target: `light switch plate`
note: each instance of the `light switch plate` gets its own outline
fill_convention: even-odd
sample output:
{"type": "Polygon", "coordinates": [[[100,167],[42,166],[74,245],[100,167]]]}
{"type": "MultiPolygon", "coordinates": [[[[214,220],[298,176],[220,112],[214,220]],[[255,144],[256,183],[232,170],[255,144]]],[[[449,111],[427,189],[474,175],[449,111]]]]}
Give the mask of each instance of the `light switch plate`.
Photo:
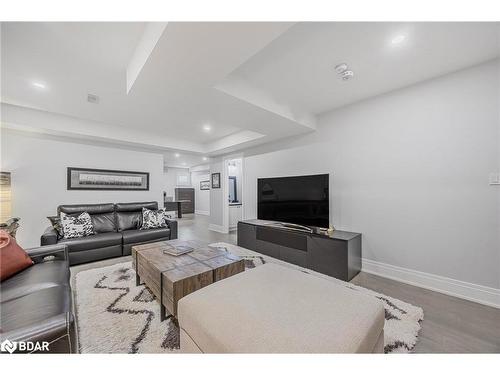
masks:
{"type": "Polygon", "coordinates": [[[489,185],[500,185],[500,173],[496,172],[492,173],[490,173],[489,178],[489,185]]]}

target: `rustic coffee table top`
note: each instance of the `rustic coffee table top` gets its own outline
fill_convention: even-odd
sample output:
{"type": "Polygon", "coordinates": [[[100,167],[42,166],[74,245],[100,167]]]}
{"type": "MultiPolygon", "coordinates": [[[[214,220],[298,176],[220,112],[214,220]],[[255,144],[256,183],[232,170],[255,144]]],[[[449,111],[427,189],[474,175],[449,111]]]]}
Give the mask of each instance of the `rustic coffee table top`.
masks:
{"type": "Polygon", "coordinates": [[[172,314],[177,315],[177,303],[179,299],[186,295],[212,283],[240,272],[244,271],[244,261],[239,257],[229,253],[225,250],[209,247],[207,243],[195,240],[177,240],[172,240],[133,246],[132,250],[133,266],[137,273],[137,277],[141,279],[156,295],[162,305],[162,319],[164,315],[164,304],[172,314]],[[172,249],[172,246],[181,249],[192,248],[193,250],[187,253],[179,255],[172,255],[164,252],[164,250],[172,249]]]}
{"type": "MultiPolygon", "coordinates": [[[[141,245],[132,246],[132,251],[149,263],[159,271],[162,272],[176,268],[196,263],[201,263],[207,265],[211,264],[215,265],[214,258],[222,257],[218,262],[223,262],[229,260],[236,261],[240,259],[223,250],[209,247],[207,243],[195,240],[177,240],[163,241],[141,245]],[[172,246],[192,247],[193,251],[180,255],[172,255],[163,252],[172,246]]],[[[218,267],[211,267],[212,269],[218,267]]]]}

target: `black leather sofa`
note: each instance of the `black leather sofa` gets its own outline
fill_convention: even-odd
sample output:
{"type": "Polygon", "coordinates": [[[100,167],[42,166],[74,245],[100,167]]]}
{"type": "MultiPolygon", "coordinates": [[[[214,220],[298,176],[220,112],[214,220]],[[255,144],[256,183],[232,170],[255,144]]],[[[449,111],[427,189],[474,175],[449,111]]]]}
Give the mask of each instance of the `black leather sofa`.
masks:
{"type": "Polygon", "coordinates": [[[87,211],[91,216],[96,234],[85,237],[70,239],[59,238],[57,231],[50,226],[41,237],[41,245],[63,244],[67,245],[70,265],[74,265],[103,259],[131,254],[131,247],[134,245],[177,238],[177,221],[166,219],[167,227],[163,228],[142,230],[138,229],[142,226],[142,208],[145,207],[152,210],[158,209],[158,202],[137,202],[133,203],[114,203],[79,205],[62,205],[57,208],[58,215],[63,212],[69,215],[78,214],[87,211]]]}
{"type": "Polygon", "coordinates": [[[16,352],[32,352],[35,347],[23,351],[18,342],[39,343],[38,349],[43,348],[40,343],[45,342],[49,343],[47,353],[72,353],[77,351],[75,337],[75,322],[72,313],[72,295],[70,285],[70,274],[67,249],[65,243],[25,250],[36,264],[1,282],[0,304],[1,315],[0,328],[0,342],[7,340],[16,343],[16,352]]]}

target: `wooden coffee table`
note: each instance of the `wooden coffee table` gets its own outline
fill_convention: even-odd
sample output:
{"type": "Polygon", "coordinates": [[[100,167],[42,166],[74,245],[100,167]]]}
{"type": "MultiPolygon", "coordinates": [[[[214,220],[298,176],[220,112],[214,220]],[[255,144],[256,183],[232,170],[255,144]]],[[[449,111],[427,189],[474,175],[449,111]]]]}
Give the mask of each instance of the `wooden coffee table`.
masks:
{"type": "Polygon", "coordinates": [[[224,250],[208,247],[207,243],[193,240],[173,240],[132,246],[132,263],[136,273],[136,285],[140,285],[142,280],[160,302],[161,310],[161,320],[166,319],[166,309],[172,315],[177,317],[177,303],[183,297],[203,287],[238,273],[244,271],[244,261],[239,257],[231,254],[224,250]],[[179,247],[190,247],[194,250],[185,254],[176,256],[164,253],[164,250],[170,246],[179,247]]]}

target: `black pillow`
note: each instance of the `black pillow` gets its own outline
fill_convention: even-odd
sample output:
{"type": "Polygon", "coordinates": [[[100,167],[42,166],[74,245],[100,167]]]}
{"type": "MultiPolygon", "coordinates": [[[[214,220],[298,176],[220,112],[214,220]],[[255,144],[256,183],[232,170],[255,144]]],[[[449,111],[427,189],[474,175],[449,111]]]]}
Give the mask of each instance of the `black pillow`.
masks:
{"type": "Polygon", "coordinates": [[[63,228],[61,224],[60,217],[58,216],[50,216],[46,218],[50,221],[50,222],[52,226],[56,231],[58,235],[58,239],[60,239],[64,237],[64,235],[63,228]]]}

